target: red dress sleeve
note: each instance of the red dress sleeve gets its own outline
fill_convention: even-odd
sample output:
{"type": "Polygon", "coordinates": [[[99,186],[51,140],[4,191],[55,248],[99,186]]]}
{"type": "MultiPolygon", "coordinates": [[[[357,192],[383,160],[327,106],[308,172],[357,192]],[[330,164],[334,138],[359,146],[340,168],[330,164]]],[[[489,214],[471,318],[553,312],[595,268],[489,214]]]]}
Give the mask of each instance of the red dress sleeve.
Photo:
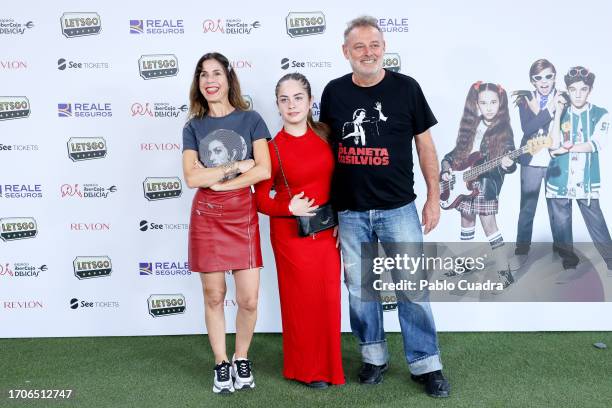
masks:
{"type": "Polygon", "coordinates": [[[258,211],[269,216],[292,216],[292,215],[288,208],[290,200],[288,195],[280,198],[278,193],[274,198],[270,198],[270,193],[279,174],[280,170],[276,151],[270,142],[268,142],[268,146],[271,160],[271,177],[267,180],[262,181],[255,185],[255,195],[258,211]]]}

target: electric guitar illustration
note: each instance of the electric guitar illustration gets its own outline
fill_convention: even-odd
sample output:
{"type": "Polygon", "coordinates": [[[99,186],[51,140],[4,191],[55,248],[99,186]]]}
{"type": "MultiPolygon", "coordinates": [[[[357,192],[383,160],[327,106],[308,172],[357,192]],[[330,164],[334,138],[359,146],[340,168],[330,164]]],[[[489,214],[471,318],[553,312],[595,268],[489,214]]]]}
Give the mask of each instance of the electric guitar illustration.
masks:
{"type": "Polygon", "coordinates": [[[440,205],[442,209],[451,209],[456,207],[463,198],[475,197],[479,193],[478,189],[473,187],[473,182],[477,180],[479,176],[501,165],[502,158],[506,156],[513,160],[526,153],[534,155],[543,148],[549,148],[552,144],[552,138],[549,136],[538,136],[528,140],[523,147],[486,162],[479,164],[475,164],[483,158],[480,152],[475,152],[470,155],[466,161],[466,165],[460,168],[454,169],[449,169],[450,175],[449,181],[440,181],[440,205]]]}

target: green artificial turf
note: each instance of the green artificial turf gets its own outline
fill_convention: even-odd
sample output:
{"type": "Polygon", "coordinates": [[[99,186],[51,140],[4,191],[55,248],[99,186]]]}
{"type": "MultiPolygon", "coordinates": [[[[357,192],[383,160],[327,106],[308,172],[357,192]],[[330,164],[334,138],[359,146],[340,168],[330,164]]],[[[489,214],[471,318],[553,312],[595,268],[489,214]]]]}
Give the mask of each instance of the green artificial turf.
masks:
{"type": "MultiPolygon", "coordinates": [[[[313,390],[295,382],[284,380],[281,375],[282,363],[281,336],[276,334],[255,334],[250,352],[256,378],[256,389],[227,396],[214,395],[211,390],[213,360],[206,336],[115,337],[95,338],[0,339],[0,407],[54,407],[67,406],[92,407],[222,407],[227,406],[250,407],[311,407],[315,406],[348,407],[612,407],[612,355],[610,349],[598,350],[591,344],[602,341],[612,347],[612,332],[564,333],[441,333],[439,337],[446,374],[452,385],[452,396],[447,399],[434,399],[423,393],[420,386],[410,381],[407,366],[403,358],[401,336],[397,334],[388,334],[391,364],[382,384],[374,386],[361,386],[355,380],[360,364],[357,343],[350,334],[343,335],[343,356],[347,385],[323,390],[313,390]],[[26,389],[45,389],[68,388],[75,390],[75,398],[69,401],[10,401],[6,390],[13,388],[26,389]]],[[[234,337],[228,335],[228,353],[232,354],[234,337]]]]}

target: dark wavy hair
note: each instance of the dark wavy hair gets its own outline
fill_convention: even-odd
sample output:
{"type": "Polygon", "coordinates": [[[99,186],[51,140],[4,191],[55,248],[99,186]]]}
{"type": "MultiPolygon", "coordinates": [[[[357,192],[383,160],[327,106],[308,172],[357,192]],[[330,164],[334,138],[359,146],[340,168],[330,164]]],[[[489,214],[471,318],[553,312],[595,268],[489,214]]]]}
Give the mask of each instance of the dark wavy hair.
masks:
{"type": "Polygon", "coordinates": [[[215,52],[211,52],[205,54],[198,60],[192,80],[189,97],[190,103],[188,118],[202,118],[208,113],[209,109],[208,103],[199,88],[199,78],[202,71],[202,66],[203,62],[212,59],[217,61],[222,67],[229,84],[229,89],[228,96],[229,102],[235,109],[242,110],[248,110],[248,103],[242,98],[240,84],[234,69],[230,65],[229,60],[222,54],[215,52]]]}
{"type": "Polygon", "coordinates": [[[501,156],[506,152],[505,148],[507,140],[513,140],[513,133],[511,128],[507,92],[499,85],[491,83],[483,83],[479,81],[470,86],[466,99],[463,115],[461,119],[456,145],[451,153],[455,166],[463,164],[468,157],[472,149],[477,127],[482,119],[478,106],[478,97],[481,92],[488,91],[493,91],[498,95],[500,106],[497,114],[483,136],[484,147],[482,151],[489,159],[495,158],[501,156]]]}
{"type": "MultiPolygon", "coordinates": [[[[283,82],[290,80],[294,80],[299,82],[302,86],[306,92],[309,100],[312,98],[311,86],[309,82],[303,74],[295,72],[297,73],[289,73],[280,78],[275,88],[275,95],[277,99],[278,97],[280,87],[283,82]]],[[[307,119],[307,123],[310,128],[322,139],[327,143],[329,143],[329,139],[330,129],[327,125],[321,122],[314,121],[312,114],[312,110],[309,108],[307,119]]]]}

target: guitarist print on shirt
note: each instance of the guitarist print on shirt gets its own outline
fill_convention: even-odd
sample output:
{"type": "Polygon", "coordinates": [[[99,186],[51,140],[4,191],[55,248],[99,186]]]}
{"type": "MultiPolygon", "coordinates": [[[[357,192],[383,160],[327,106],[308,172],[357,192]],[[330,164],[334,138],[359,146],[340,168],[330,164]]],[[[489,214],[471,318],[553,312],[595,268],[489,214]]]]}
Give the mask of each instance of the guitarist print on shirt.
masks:
{"type": "Polygon", "coordinates": [[[345,164],[380,165],[389,165],[389,156],[386,148],[365,148],[367,141],[372,137],[380,137],[378,125],[380,121],[386,122],[388,118],[383,114],[381,102],[376,102],[374,108],[379,113],[375,116],[367,116],[367,110],[363,108],[359,108],[354,111],[352,117],[352,121],[344,122],[342,130],[342,141],[350,145],[345,147],[342,142],[339,144],[338,157],[339,162],[345,164]],[[351,146],[353,145],[358,146],[357,148],[351,146]]]}

